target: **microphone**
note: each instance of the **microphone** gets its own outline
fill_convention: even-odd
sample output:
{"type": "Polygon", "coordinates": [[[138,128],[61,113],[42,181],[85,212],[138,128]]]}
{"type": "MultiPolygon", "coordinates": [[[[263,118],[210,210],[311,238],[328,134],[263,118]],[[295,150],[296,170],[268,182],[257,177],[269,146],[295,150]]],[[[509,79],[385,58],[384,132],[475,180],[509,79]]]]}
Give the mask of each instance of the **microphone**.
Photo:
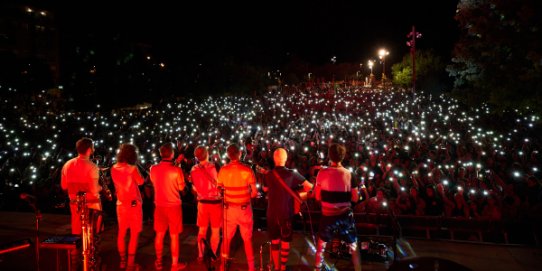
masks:
{"type": "Polygon", "coordinates": [[[99,164],[102,159],[102,156],[98,155],[95,155],[92,159],[92,160],[95,164],[99,164]]]}
{"type": "Polygon", "coordinates": [[[21,199],[26,201],[32,208],[37,213],[39,213],[39,211],[36,206],[36,201],[37,203],[36,197],[31,195],[27,193],[21,193],[20,196],[21,199]]]}
{"type": "Polygon", "coordinates": [[[33,196],[27,193],[21,193],[20,196],[21,199],[26,201],[30,203],[31,204],[32,204],[36,202],[36,198],[33,196]]]}

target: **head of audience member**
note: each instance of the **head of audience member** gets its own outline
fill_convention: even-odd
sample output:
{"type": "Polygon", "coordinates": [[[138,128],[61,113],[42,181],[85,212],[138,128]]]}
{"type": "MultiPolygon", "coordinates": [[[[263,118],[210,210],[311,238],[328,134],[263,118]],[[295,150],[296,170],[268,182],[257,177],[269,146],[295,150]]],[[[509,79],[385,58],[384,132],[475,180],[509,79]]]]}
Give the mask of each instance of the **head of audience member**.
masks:
{"type": "Polygon", "coordinates": [[[241,151],[238,145],[236,144],[230,144],[227,148],[227,150],[226,150],[228,158],[232,161],[239,161],[241,157],[241,151]]]}
{"type": "Polygon", "coordinates": [[[531,188],[540,186],[540,182],[539,181],[535,176],[531,175],[530,175],[526,177],[527,181],[527,186],[531,188]]]}
{"type": "Polygon", "coordinates": [[[378,190],[377,188],[376,198],[379,202],[382,201],[386,200],[385,199],[385,194],[383,189],[379,188],[378,190]]]}
{"type": "Polygon", "coordinates": [[[288,156],[286,150],[282,148],[277,148],[274,152],[274,153],[273,157],[275,165],[276,166],[284,167],[286,163],[288,156]]]}
{"type": "Polygon", "coordinates": [[[200,162],[207,162],[209,157],[208,155],[208,151],[206,147],[199,145],[201,146],[197,146],[194,151],[194,157],[200,162]]]}
{"type": "Polygon", "coordinates": [[[84,156],[89,156],[93,154],[94,152],[94,143],[92,139],[85,137],[83,137],[76,142],[76,149],[79,155],[84,156]]]}
{"type": "Polygon", "coordinates": [[[174,156],[174,153],[173,144],[168,142],[162,145],[159,150],[162,160],[172,160],[174,156]]]}
{"type": "Polygon", "coordinates": [[[331,144],[328,150],[328,155],[330,162],[337,164],[343,161],[344,158],[346,154],[346,149],[343,145],[335,143],[331,144]]]}
{"type": "Polygon", "coordinates": [[[127,163],[131,165],[135,165],[137,163],[138,157],[138,150],[136,146],[132,144],[126,143],[125,144],[121,144],[117,153],[116,158],[118,163],[127,163]]]}
{"type": "Polygon", "coordinates": [[[418,196],[418,189],[414,187],[411,187],[410,190],[410,196],[414,198],[417,198],[418,196]]]}

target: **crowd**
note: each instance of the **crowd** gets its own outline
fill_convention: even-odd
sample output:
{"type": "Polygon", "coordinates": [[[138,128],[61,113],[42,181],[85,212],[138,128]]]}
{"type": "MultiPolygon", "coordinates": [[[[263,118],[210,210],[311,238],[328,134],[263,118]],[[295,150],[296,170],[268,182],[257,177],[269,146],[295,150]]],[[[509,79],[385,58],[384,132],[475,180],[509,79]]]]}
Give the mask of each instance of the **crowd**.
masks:
{"type": "MultiPolygon", "coordinates": [[[[174,142],[176,155],[186,178],[195,162],[193,151],[200,144],[209,149],[209,159],[220,167],[227,163],[226,147],[234,142],[240,146],[244,163],[269,169],[273,167],[272,151],[281,146],[288,151],[287,167],[294,169],[312,183],[320,169],[328,164],[327,149],[332,142],[345,144],[347,151],[343,164],[357,181],[362,192],[362,202],[354,206],[356,212],[375,212],[393,210],[397,214],[475,218],[482,217],[497,220],[504,220],[540,216],[542,199],[539,127],[540,117],[520,112],[495,112],[485,104],[475,108],[465,108],[454,99],[443,95],[437,97],[422,93],[413,94],[398,90],[372,90],[353,87],[336,88],[322,87],[291,87],[269,91],[257,97],[210,97],[202,99],[187,98],[155,105],[150,108],[122,110],[110,112],[59,112],[54,109],[54,101],[45,93],[34,98],[30,104],[13,105],[8,97],[3,100],[0,126],[0,185],[2,209],[24,209],[26,205],[17,198],[21,192],[35,194],[43,211],[56,211],[68,198],[60,188],[60,167],[75,154],[72,142],[83,136],[94,138],[96,151],[93,159],[102,169],[114,165],[117,147],[122,143],[131,143],[140,149],[138,167],[149,185],[148,168],[160,161],[158,149],[164,142],[174,142]]],[[[152,197],[152,187],[145,184],[142,188],[144,215],[149,220],[152,206],[146,198],[152,197]]],[[[262,175],[257,173],[257,188],[261,189],[262,175]]],[[[105,181],[113,188],[110,178],[106,176],[105,181]]]]}

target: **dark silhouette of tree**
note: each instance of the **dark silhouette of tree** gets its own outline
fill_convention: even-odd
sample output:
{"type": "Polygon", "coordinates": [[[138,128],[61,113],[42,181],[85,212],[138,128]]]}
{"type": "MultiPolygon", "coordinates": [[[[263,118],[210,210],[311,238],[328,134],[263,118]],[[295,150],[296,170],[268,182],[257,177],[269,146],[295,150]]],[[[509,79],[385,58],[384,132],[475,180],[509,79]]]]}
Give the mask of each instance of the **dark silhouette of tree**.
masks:
{"type": "Polygon", "coordinates": [[[461,0],[458,4],[457,12],[455,18],[459,24],[460,30],[460,38],[455,45],[451,64],[447,69],[450,76],[454,78],[455,94],[470,104],[475,104],[486,101],[498,108],[524,108],[528,106],[542,112],[542,38],[542,11],[542,1],[534,0],[509,1],[505,0],[461,0]]]}

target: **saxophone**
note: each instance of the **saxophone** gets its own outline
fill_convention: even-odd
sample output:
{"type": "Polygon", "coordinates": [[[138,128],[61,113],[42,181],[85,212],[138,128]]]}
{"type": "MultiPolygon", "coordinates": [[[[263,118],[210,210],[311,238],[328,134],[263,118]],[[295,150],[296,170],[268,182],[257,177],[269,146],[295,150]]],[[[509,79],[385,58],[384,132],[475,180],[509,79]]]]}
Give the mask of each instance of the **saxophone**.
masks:
{"type": "Polygon", "coordinates": [[[102,188],[102,190],[101,191],[107,201],[112,201],[113,199],[112,193],[105,179],[105,175],[104,171],[108,170],[110,168],[100,168],[100,173],[99,184],[102,188]]]}
{"type": "Polygon", "coordinates": [[[109,188],[105,178],[105,174],[108,169],[109,171],[109,167],[102,167],[100,166],[100,162],[102,158],[101,156],[96,156],[93,158],[93,162],[98,166],[99,172],[99,178],[98,182],[102,189],[100,193],[104,196],[107,201],[112,201],[113,199],[112,193],[109,188]]]}
{"type": "Polygon", "coordinates": [[[83,271],[90,271],[97,270],[96,251],[96,240],[95,223],[99,221],[100,211],[94,209],[88,208],[86,198],[86,192],[78,192],[76,196],[77,212],[80,216],[81,221],[82,247],[83,271]]]}

